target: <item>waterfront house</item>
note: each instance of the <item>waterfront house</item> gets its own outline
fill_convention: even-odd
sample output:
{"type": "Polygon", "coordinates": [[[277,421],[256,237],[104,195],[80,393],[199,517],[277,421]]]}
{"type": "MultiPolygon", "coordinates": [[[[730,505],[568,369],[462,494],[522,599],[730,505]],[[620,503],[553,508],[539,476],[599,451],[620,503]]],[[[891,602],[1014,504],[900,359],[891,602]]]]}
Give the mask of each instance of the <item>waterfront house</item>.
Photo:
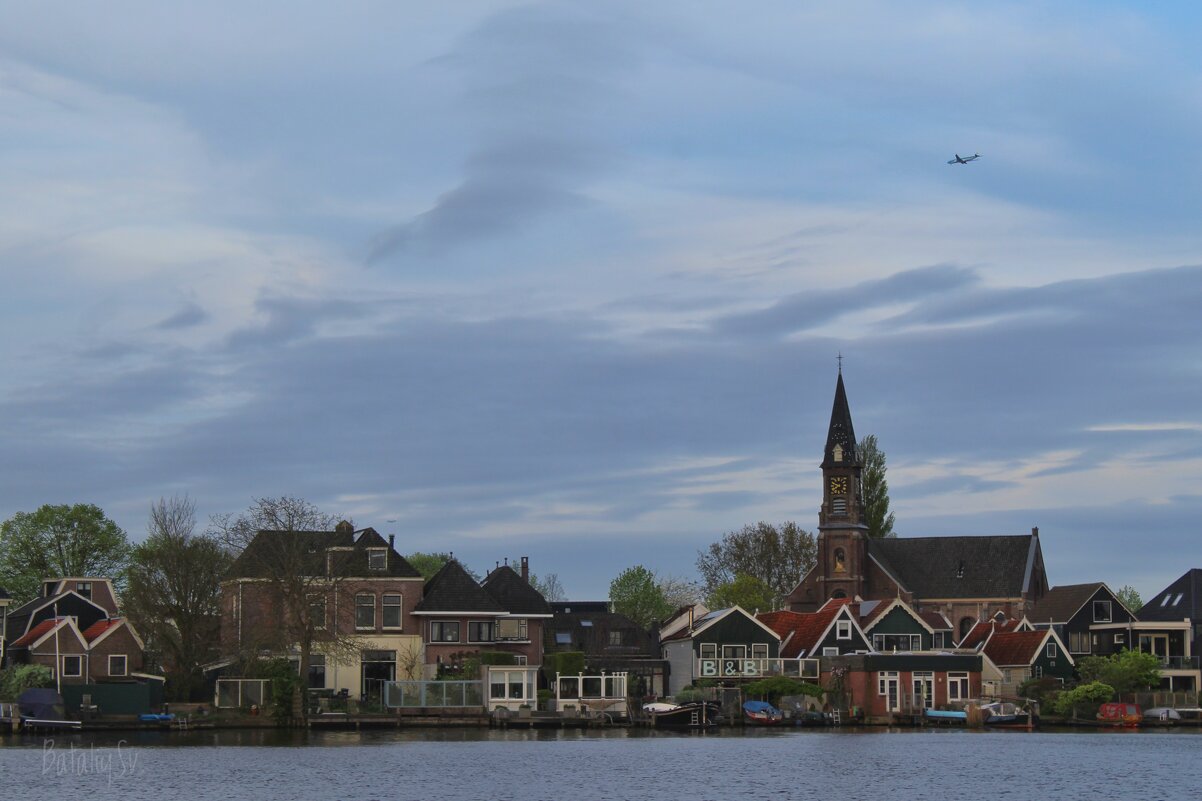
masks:
{"type": "Polygon", "coordinates": [[[861,479],[863,469],[841,372],[839,374],[822,464],[822,501],[819,518],[816,564],[786,598],[790,611],[814,612],[830,599],[890,600],[900,597],[919,612],[942,612],[956,627],[957,637],[963,637],[977,621],[1000,611],[1011,617],[1022,617],[1044,595],[1048,586],[1037,528],[1018,536],[868,537],[864,514],[861,479]]]}
{"type": "Polygon", "coordinates": [[[1075,663],[1064,644],[1053,629],[1026,631],[992,631],[980,649],[1002,673],[1002,680],[997,694],[1007,697],[1018,697],[1021,685],[1029,679],[1054,678],[1062,683],[1072,678],[1075,671],[1075,663]]]}
{"type": "Polygon", "coordinates": [[[314,640],[306,673],[310,690],[344,691],[353,698],[376,697],[383,682],[420,674],[423,655],[419,619],[413,614],[422,597],[422,576],[395,549],[392,536],[386,540],[372,528],[357,530],[344,520],[331,531],[260,531],[237,558],[221,588],[221,647],[228,659],[275,657],[297,660],[299,652],[297,619],[303,620],[314,640]]]}
{"type": "Polygon", "coordinates": [[[1107,655],[1134,647],[1129,637],[1131,623],[1137,619],[1104,582],[1056,586],[1042,598],[1032,611],[1031,620],[1036,629],[1052,628],[1067,646],[1070,653],[1076,658],[1089,655],[1107,655]]]}
{"type": "Polygon", "coordinates": [[[1138,650],[1158,654],[1162,664],[1162,689],[1198,691],[1202,686],[1199,682],[1199,657],[1202,653],[1202,568],[1189,570],[1163,590],[1154,595],[1136,614],[1138,621],[1133,628],[1130,640],[1138,650]]]}
{"type": "Polygon", "coordinates": [[[659,641],[663,658],[669,663],[668,694],[672,695],[699,679],[729,682],[756,680],[780,671],[780,654],[781,638],[774,630],[738,606],[712,611],[659,641]]]}
{"type": "Polygon", "coordinates": [[[686,604],[679,607],[661,622],[652,622],[652,633],[657,643],[670,638],[677,634],[682,630],[692,628],[697,620],[699,620],[709,613],[709,608],[700,602],[691,604],[686,604]]]}
{"type": "Polygon", "coordinates": [[[899,598],[889,601],[866,601],[859,604],[860,626],[871,644],[871,650],[884,653],[900,651],[905,652],[927,651],[945,647],[945,631],[935,629],[905,601],[899,598]]]}
{"type": "Polygon", "coordinates": [[[544,653],[581,651],[584,655],[586,671],[596,674],[627,673],[627,687],[632,696],[664,695],[666,688],[667,662],[661,657],[656,638],[625,615],[612,611],[609,601],[563,601],[549,603],[554,617],[546,626],[544,638],[544,653]]]}
{"type": "Polygon", "coordinates": [[[981,698],[983,657],[978,654],[928,653],[888,653],[849,654],[823,658],[821,681],[827,692],[828,702],[844,714],[857,709],[866,723],[890,723],[899,715],[911,716],[922,715],[924,709],[959,709],[981,698]]]}
{"type": "MultiPolygon", "coordinates": [[[[484,652],[510,654],[514,665],[536,667],[541,666],[544,623],[552,617],[551,611],[542,595],[508,565],[498,567],[479,585],[457,560],[451,559],[425,584],[422,601],[414,608],[414,615],[420,619],[425,643],[425,674],[429,678],[461,671],[467,659],[484,652]]],[[[523,570],[528,572],[528,564],[523,560],[523,570]]]]}

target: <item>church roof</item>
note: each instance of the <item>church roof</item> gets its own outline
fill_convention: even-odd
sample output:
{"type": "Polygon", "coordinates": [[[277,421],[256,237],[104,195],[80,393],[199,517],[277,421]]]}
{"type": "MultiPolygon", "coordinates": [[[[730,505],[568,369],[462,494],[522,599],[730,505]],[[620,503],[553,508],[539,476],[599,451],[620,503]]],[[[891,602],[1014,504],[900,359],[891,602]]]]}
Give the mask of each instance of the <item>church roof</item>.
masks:
{"type": "Polygon", "coordinates": [[[1010,536],[962,536],[870,539],[867,543],[868,554],[874,559],[907,590],[924,599],[943,598],[1014,598],[1031,589],[1029,583],[1038,547],[1037,535],[1010,536]]]}
{"type": "Polygon", "coordinates": [[[823,467],[858,464],[857,443],[841,372],[838,377],[824,454],[823,467]],[[834,458],[834,449],[836,445],[842,446],[842,460],[837,463],[834,458]]]}

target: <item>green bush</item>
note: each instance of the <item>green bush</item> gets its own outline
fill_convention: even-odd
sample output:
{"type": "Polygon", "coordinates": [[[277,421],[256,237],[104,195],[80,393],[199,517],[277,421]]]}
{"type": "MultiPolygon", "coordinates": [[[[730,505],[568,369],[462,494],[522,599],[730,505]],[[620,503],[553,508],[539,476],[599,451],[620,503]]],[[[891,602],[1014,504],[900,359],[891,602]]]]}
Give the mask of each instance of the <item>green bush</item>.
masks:
{"type": "Polygon", "coordinates": [[[553,682],[556,678],[556,674],[573,675],[583,673],[585,669],[585,653],[578,651],[565,651],[545,655],[544,664],[548,679],[553,682]]]}
{"type": "Polygon", "coordinates": [[[1052,703],[1054,712],[1064,717],[1084,715],[1093,716],[1101,704],[1111,700],[1115,694],[1112,686],[1101,682],[1093,681],[1059,693],[1052,703]]]}
{"type": "Polygon", "coordinates": [[[1078,664],[1078,671],[1084,683],[1100,682],[1110,685],[1116,693],[1125,694],[1159,686],[1160,680],[1160,660],[1155,654],[1127,650],[1108,656],[1094,656],[1082,658],[1078,664]]]}
{"type": "Polygon", "coordinates": [[[692,686],[688,686],[678,691],[674,697],[675,701],[679,704],[684,704],[698,702],[704,700],[705,694],[702,689],[692,686]]]}
{"type": "Polygon", "coordinates": [[[480,665],[488,665],[505,666],[517,664],[516,655],[508,652],[481,652],[476,656],[480,665]]]}
{"type": "Polygon", "coordinates": [[[747,696],[760,696],[771,702],[775,702],[784,696],[805,696],[820,698],[824,692],[820,686],[800,680],[782,676],[776,676],[763,679],[746,685],[744,691],[747,696]]]}
{"type": "Polygon", "coordinates": [[[0,698],[15,702],[24,690],[34,688],[48,688],[54,686],[53,674],[50,669],[42,665],[31,664],[15,665],[0,673],[0,698]]]}

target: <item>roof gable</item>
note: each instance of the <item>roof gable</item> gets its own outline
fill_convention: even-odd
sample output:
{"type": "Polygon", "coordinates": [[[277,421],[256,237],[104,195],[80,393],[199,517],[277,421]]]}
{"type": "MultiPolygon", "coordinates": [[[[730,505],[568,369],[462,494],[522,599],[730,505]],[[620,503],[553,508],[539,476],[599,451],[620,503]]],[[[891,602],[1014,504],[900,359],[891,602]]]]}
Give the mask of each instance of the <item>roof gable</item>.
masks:
{"type": "Polygon", "coordinates": [[[892,614],[897,613],[904,614],[910,618],[929,634],[934,634],[934,629],[910,606],[900,599],[895,599],[889,602],[880,602],[865,615],[861,616],[860,621],[861,627],[866,635],[870,633],[873,628],[892,614]]]}
{"type": "Polygon", "coordinates": [[[1202,569],[1192,568],[1185,573],[1141,607],[1136,614],[1138,620],[1155,621],[1171,621],[1189,618],[1196,621],[1202,619],[1202,569]]]}
{"type": "Polygon", "coordinates": [[[1064,624],[1072,621],[1082,609],[1102,591],[1112,603],[1116,604],[1130,615],[1132,614],[1103,581],[1082,584],[1057,586],[1051,589],[1037,602],[1030,616],[1034,622],[1042,624],[1064,624]]]}
{"type": "Polygon", "coordinates": [[[505,565],[492,570],[480,586],[511,614],[520,614],[532,616],[550,616],[552,611],[545,598],[511,567],[505,565]]]}
{"type": "Polygon", "coordinates": [[[422,599],[414,608],[414,612],[439,613],[474,613],[505,614],[507,610],[489,593],[478,584],[455,559],[450,559],[443,566],[424,586],[422,599]]]}
{"type": "Polygon", "coordinates": [[[228,574],[231,578],[270,578],[271,571],[268,565],[279,563],[282,557],[299,563],[306,576],[323,576],[365,578],[374,577],[421,578],[421,574],[390,545],[380,534],[370,527],[356,531],[341,525],[335,531],[292,531],[260,530],[234,562],[228,574]],[[386,553],[384,569],[371,569],[368,552],[380,550],[386,553]],[[281,542],[281,538],[290,538],[292,542],[281,542]]]}
{"type": "Polygon", "coordinates": [[[1053,629],[1031,631],[994,632],[986,643],[983,651],[998,667],[1017,666],[1029,666],[1037,660],[1043,651],[1044,645],[1050,638],[1057,643],[1059,650],[1058,655],[1062,656],[1072,665],[1074,661],[1053,629]]]}

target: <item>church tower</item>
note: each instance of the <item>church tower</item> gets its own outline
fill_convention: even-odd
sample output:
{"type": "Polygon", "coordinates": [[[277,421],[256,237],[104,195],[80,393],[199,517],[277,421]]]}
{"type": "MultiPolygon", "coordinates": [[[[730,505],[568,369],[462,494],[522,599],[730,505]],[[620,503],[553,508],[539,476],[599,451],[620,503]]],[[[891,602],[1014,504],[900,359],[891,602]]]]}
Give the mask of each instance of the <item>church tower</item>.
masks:
{"type": "Polygon", "coordinates": [[[817,575],[822,599],[863,596],[867,567],[867,527],[864,522],[861,479],[862,465],[840,368],[821,469],[823,480],[823,502],[819,512],[818,563],[817,575]]]}

